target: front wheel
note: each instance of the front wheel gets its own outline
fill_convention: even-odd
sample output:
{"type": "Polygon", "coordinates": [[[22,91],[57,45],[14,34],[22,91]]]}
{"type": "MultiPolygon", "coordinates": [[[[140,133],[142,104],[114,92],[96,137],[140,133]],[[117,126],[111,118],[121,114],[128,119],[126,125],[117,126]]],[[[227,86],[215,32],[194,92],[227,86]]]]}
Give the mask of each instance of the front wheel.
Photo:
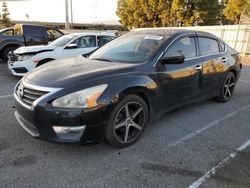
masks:
{"type": "Polygon", "coordinates": [[[148,109],[147,105],[143,99],[138,96],[134,95],[129,95],[125,97],[114,107],[114,109],[109,118],[105,132],[105,137],[107,142],[113,146],[121,148],[129,146],[136,142],[142,134],[148,122],[148,109]]]}
{"type": "Polygon", "coordinates": [[[221,102],[226,102],[230,100],[232,98],[236,83],[236,78],[234,73],[230,72],[228,72],[224,79],[223,84],[221,87],[220,95],[217,98],[218,101],[221,102]]]}

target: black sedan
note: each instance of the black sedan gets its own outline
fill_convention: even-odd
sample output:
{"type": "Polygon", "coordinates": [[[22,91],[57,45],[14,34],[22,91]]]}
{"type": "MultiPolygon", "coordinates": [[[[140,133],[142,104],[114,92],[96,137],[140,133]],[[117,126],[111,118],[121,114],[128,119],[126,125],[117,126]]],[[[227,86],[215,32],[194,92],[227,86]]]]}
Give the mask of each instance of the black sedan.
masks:
{"type": "Polygon", "coordinates": [[[236,83],[240,76],[242,66],[238,53],[217,37],[208,33],[195,31],[159,29],[138,29],[118,38],[97,50],[87,58],[81,56],[62,60],[44,65],[27,74],[17,85],[14,92],[16,109],[15,116],[21,126],[34,137],[54,142],[73,143],[81,143],[96,142],[103,138],[110,144],[117,147],[126,147],[137,141],[150,121],[162,114],[174,109],[194,102],[203,101],[207,99],[214,98],[220,102],[228,102],[232,97],[236,83]]]}

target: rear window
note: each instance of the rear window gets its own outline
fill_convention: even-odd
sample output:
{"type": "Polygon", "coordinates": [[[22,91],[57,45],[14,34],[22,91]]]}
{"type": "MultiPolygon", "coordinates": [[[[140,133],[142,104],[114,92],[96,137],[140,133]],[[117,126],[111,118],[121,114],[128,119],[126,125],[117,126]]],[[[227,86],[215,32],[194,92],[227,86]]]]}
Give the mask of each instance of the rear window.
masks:
{"type": "Polygon", "coordinates": [[[44,38],[45,29],[44,27],[36,26],[32,26],[26,25],[28,26],[23,26],[23,32],[27,40],[31,38],[44,38]]]}
{"type": "Polygon", "coordinates": [[[97,41],[98,39],[98,46],[102,46],[107,43],[114,39],[116,37],[110,36],[98,36],[97,41]]]}
{"type": "Polygon", "coordinates": [[[201,56],[215,54],[220,52],[219,47],[217,40],[210,38],[202,37],[198,37],[199,46],[200,54],[201,56]]]}

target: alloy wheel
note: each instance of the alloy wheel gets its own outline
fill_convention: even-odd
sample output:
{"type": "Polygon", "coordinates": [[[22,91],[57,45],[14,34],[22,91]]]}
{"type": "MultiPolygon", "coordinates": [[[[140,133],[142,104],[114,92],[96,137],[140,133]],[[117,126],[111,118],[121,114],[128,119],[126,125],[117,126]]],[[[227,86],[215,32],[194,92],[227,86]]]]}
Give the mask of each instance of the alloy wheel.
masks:
{"type": "Polygon", "coordinates": [[[140,134],[144,127],[146,122],[145,110],[141,104],[137,102],[129,102],[122,106],[115,117],[113,128],[114,135],[117,140],[122,143],[129,143],[136,139],[140,134]]]}
{"type": "Polygon", "coordinates": [[[227,100],[231,98],[234,90],[235,84],[235,78],[233,76],[229,76],[226,80],[224,86],[224,98],[227,100]]]}

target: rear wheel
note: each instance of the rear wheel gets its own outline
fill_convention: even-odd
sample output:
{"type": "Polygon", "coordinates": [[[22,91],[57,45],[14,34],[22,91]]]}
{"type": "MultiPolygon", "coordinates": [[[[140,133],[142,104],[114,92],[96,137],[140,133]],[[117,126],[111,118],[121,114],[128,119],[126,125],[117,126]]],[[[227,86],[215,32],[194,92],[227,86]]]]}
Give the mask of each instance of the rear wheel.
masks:
{"type": "Polygon", "coordinates": [[[115,107],[109,118],[105,132],[105,137],[107,142],[113,146],[121,148],[129,146],[136,142],[142,134],[148,122],[148,108],[144,100],[139,97],[135,95],[129,95],[125,97],[115,106],[115,107]]]}
{"type": "Polygon", "coordinates": [[[223,84],[221,87],[220,95],[217,98],[218,101],[221,102],[226,102],[230,100],[232,98],[235,87],[236,82],[236,78],[234,73],[231,72],[227,73],[227,74],[224,79],[223,84]]]}

